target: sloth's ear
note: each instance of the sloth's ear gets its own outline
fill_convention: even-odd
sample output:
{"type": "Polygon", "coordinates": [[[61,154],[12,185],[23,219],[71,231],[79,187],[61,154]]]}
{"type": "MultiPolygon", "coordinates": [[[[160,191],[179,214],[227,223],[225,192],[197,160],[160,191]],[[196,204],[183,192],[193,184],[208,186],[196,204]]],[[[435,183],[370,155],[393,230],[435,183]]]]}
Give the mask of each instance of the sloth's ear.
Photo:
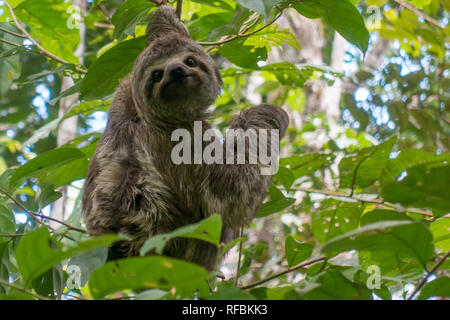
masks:
{"type": "Polygon", "coordinates": [[[147,45],[148,45],[157,38],[166,36],[170,33],[177,33],[181,37],[190,37],[187,29],[177,16],[174,9],[172,7],[163,5],[165,6],[160,6],[157,10],[152,13],[149,23],[146,30],[147,41],[147,45]]]}

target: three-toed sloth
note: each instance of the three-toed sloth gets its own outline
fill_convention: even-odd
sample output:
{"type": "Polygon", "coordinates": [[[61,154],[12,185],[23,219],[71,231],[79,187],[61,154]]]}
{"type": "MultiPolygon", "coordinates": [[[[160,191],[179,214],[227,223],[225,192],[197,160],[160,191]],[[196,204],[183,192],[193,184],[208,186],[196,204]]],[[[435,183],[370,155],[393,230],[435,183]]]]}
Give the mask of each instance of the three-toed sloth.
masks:
{"type": "MultiPolygon", "coordinates": [[[[201,121],[203,131],[209,129],[207,108],[214,103],[222,83],[220,74],[213,61],[200,45],[190,39],[187,29],[180,21],[171,7],[161,6],[153,13],[147,28],[147,46],[137,59],[131,75],[123,80],[116,91],[109,113],[108,123],[90,163],[83,194],[83,216],[89,234],[94,236],[109,233],[124,233],[132,240],[118,242],[110,248],[109,259],[138,255],[145,240],[154,235],[170,232],[180,227],[197,222],[215,213],[220,213],[223,223],[221,241],[225,243],[237,237],[241,227],[250,223],[261,205],[272,180],[272,175],[261,175],[261,163],[230,164],[225,161],[221,164],[175,164],[170,157],[175,143],[171,138],[172,131],[182,128],[192,133],[195,121],[201,121]]],[[[287,114],[280,108],[272,105],[258,105],[243,111],[232,120],[230,128],[248,130],[277,129],[281,138],[284,134],[289,122],[287,114]]],[[[210,270],[214,268],[218,252],[214,245],[197,239],[179,238],[168,241],[162,254],[199,264],[210,270]]],[[[271,139],[267,139],[267,146],[270,151],[271,139]]],[[[245,151],[248,159],[249,147],[245,151]]]]}

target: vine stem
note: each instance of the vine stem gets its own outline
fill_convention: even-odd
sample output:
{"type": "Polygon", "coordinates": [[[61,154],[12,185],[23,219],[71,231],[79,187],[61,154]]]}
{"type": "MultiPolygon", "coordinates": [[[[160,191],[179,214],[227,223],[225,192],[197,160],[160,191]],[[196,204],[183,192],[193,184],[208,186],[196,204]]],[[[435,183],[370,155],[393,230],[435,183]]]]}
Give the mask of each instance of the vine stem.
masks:
{"type": "Polygon", "coordinates": [[[43,219],[50,220],[65,226],[66,227],[71,230],[77,231],[81,233],[86,233],[86,231],[85,230],[71,225],[59,220],[52,217],[46,216],[28,209],[21,203],[17,200],[10,194],[6,191],[1,188],[0,187],[0,192],[2,193],[9,198],[17,205],[23,210],[29,214],[33,217],[38,218],[38,217],[43,219]]]}
{"type": "Polygon", "coordinates": [[[321,257],[305,261],[293,267],[274,274],[268,277],[264,278],[260,280],[244,286],[238,288],[243,290],[252,288],[261,284],[269,281],[279,277],[280,276],[305,267],[318,262],[322,261],[326,261],[326,258],[323,256],[321,257]]]}
{"type": "Polygon", "coordinates": [[[450,251],[448,251],[433,267],[421,281],[416,287],[412,294],[409,296],[407,300],[411,300],[421,289],[425,284],[429,277],[442,265],[449,256],[450,255],[450,251]]]}
{"type": "MultiPolygon", "coordinates": [[[[58,62],[64,64],[69,63],[65,60],[53,54],[44,48],[27,32],[25,28],[21,26],[15,14],[13,9],[7,0],[4,0],[4,4],[6,5],[15,24],[17,28],[21,31],[24,36],[25,37],[29,39],[38,49],[40,53],[58,62]]],[[[87,71],[77,66],[76,65],[75,70],[78,72],[83,74],[87,73],[87,71]]]]}
{"type": "Polygon", "coordinates": [[[8,33],[14,36],[22,38],[27,38],[24,35],[14,32],[2,27],[0,27],[0,31],[2,31],[6,33],[8,33]]]}

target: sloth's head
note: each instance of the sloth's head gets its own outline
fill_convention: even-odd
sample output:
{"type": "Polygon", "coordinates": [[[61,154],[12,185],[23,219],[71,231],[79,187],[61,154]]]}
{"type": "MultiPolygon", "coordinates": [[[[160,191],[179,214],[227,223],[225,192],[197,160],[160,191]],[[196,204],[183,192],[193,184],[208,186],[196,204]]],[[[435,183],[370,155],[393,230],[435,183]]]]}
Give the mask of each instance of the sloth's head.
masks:
{"type": "Polygon", "coordinates": [[[196,43],[190,39],[187,29],[179,20],[172,8],[167,6],[161,6],[153,14],[147,28],[147,48],[140,54],[135,64],[132,79],[133,98],[141,114],[149,120],[155,117],[166,121],[175,120],[193,121],[202,115],[209,105],[213,104],[218,94],[222,81],[219,72],[210,56],[196,43]]]}

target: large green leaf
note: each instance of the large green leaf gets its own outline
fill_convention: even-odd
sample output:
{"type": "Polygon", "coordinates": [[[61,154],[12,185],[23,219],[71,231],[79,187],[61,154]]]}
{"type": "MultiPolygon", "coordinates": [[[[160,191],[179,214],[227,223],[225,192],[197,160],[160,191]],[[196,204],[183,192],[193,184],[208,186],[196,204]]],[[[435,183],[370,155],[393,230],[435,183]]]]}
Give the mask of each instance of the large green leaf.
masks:
{"type": "Polygon", "coordinates": [[[235,1],[239,3],[245,7],[262,15],[267,18],[269,16],[270,12],[274,6],[283,1],[284,0],[237,0],[235,1]]]}
{"type": "Polygon", "coordinates": [[[293,6],[299,13],[309,18],[317,18],[321,17],[324,21],[326,23],[338,32],[347,40],[359,48],[364,54],[367,50],[370,36],[365,26],[364,21],[360,13],[350,1],[346,0],[335,0],[331,1],[319,0],[304,0],[298,3],[294,3],[293,6]]]}
{"type": "MultiPolygon", "coordinates": [[[[0,202],[0,234],[15,234],[16,232],[16,225],[14,215],[11,210],[4,205],[0,202]]],[[[11,239],[10,237],[4,237],[0,236],[0,243],[7,241],[11,239]]],[[[0,259],[1,261],[1,257],[0,255],[0,259]]]]}
{"type": "Polygon", "coordinates": [[[450,199],[449,195],[450,185],[450,165],[438,167],[427,167],[422,165],[407,169],[407,176],[401,180],[392,182],[383,186],[382,191],[383,198],[388,201],[400,203],[405,206],[409,206],[438,209],[446,212],[450,212],[450,199]]]}
{"type": "Polygon", "coordinates": [[[207,286],[206,280],[210,277],[205,269],[197,265],[175,259],[162,256],[150,256],[148,257],[136,257],[109,262],[93,272],[90,277],[88,282],[90,291],[94,298],[99,299],[105,296],[122,290],[131,289],[139,290],[143,289],[156,288],[164,290],[169,290],[175,288],[177,295],[189,296],[193,297],[196,290],[200,290],[207,286]]]}
{"type": "Polygon", "coordinates": [[[11,178],[10,182],[10,186],[14,186],[18,184],[25,179],[37,176],[55,169],[74,160],[86,157],[85,156],[84,153],[79,150],[75,148],[70,148],[62,147],[60,148],[54,149],[41,154],[17,169],[11,178]]]}
{"type": "Polygon", "coordinates": [[[127,0],[121,5],[117,8],[111,20],[115,27],[113,37],[121,40],[128,35],[134,36],[134,30],[137,24],[147,15],[149,11],[155,5],[151,2],[146,0],[127,0]]]}
{"type": "Polygon", "coordinates": [[[404,253],[419,260],[424,267],[432,256],[434,248],[432,242],[432,235],[428,228],[423,223],[419,222],[404,220],[394,221],[384,221],[368,224],[337,237],[329,241],[322,247],[321,251],[326,254],[330,254],[334,255],[341,252],[353,250],[364,251],[390,251],[404,253]]]}
{"type": "Polygon", "coordinates": [[[442,164],[446,161],[450,161],[450,154],[441,154],[441,155],[429,153],[425,151],[416,149],[410,149],[399,152],[401,153],[395,158],[389,160],[383,172],[381,179],[383,185],[394,181],[398,178],[401,173],[409,168],[419,165],[428,165],[435,164],[437,165],[442,164]]]}
{"type": "Polygon", "coordinates": [[[261,48],[257,48],[252,46],[245,45],[245,39],[236,39],[220,46],[218,50],[220,54],[234,64],[243,68],[258,69],[258,61],[265,61],[267,58],[267,51],[265,47],[261,48]]]}
{"type": "Polygon", "coordinates": [[[256,215],[257,218],[265,217],[266,216],[275,213],[280,212],[289,207],[296,202],[294,198],[281,198],[279,199],[273,200],[263,203],[258,212],[256,215]]]}
{"type": "Polygon", "coordinates": [[[312,216],[312,230],[314,235],[319,242],[324,242],[332,238],[336,237],[352,230],[358,227],[360,217],[363,212],[365,207],[360,205],[359,203],[349,202],[342,202],[332,199],[327,199],[322,204],[321,210],[314,212],[312,216]]]}
{"type": "Polygon", "coordinates": [[[431,297],[450,297],[450,277],[443,276],[438,278],[437,278],[432,281],[427,283],[423,288],[420,293],[418,299],[422,300],[427,299],[431,297]]]}
{"type": "Polygon", "coordinates": [[[396,141],[396,136],[379,145],[363,149],[342,159],[339,164],[340,178],[340,188],[349,188],[353,189],[358,186],[363,188],[369,186],[379,179],[388,161],[391,150],[396,141]]]}
{"type": "Polygon", "coordinates": [[[313,250],[313,246],[309,244],[305,243],[301,243],[296,240],[291,235],[287,235],[285,242],[285,247],[286,259],[288,263],[289,267],[294,266],[307,259],[311,257],[313,250]]]}
{"type": "Polygon", "coordinates": [[[371,300],[371,292],[367,287],[359,283],[350,281],[340,272],[336,270],[331,270],[317,277],[317,283],[319,286],[314,287],[301,297],[302,299],[309,300],[371,300]]]}
{"type": "Polygon", "coordinates": [[[122,78],[132,71],[133,64],[138,55],[142,52],[146,45],[145,36],[121,42],[104,53],[92,64],[82,82],[80,91],[82,98],[86,100],[99,99],[112,94],[122,78]]]}
{"type": "Polygon", "coordinates": [[[210,217],[198,223],[185,226],[177,229],[170,233],[157,235],[150,238],[145,242],[140,251],[140,255],[145,255],[148,251],[154,250],[158,253],[162,253],[165,245],[169,240],[177,237],[192,238],[209,242],[218,246],[220,240],[222,225],[221,215],[215,214],[210,217]]]}
{"type": "Polygon", "coordinates": [[[107,235],[78,242],[75,246],[68,246],[52,239],[47,227],[41,227],[27,234],[21,238],[16,250],[16,257],[20,272],[26,282],[35,278],[48,270],[57,263],[63,260],[77,255],[89,250],[100,247],[106,247],[120,238],[114,235],[107,235]]]}
{"type": "Polygon", "coordinates": [[[14,11],[19,20],[27,25],[29,28],[31,35],[35,37],[44,48],[57,56],[66,60],[72,63],[78,63],[78,58],[73,55],[79,43],[79,30],[73,27],[69,27],[70,18],[67,9],[70,4],[59,1],[45,0],[25,0],[18,5],[14,11]]]}

